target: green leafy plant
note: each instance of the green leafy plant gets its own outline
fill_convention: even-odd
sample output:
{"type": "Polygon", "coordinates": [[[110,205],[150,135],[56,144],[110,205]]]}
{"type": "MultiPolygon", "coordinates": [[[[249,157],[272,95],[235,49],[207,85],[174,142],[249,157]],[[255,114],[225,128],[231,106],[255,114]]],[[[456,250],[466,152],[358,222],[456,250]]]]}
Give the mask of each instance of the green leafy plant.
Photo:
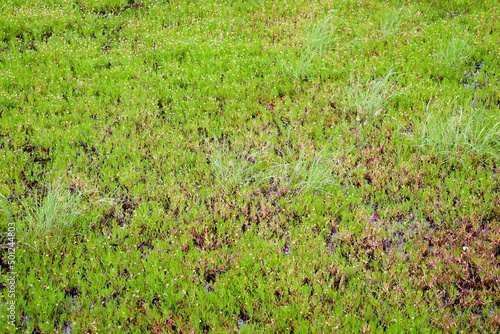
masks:
{"type": "Polygon", "coordinates": [[[500,275],[498,264],[500,183],[497,160],[499,71],[498,44],[500,8],[495,0],[404,1],[360,0],[322,1],[156,1],[148,0],[26,1],[2,1],[0,20],[0,194],[0,235],[2,302],[16,301],[16,324],[0,321],[0,333],[247,332],[279,333],[440,332],[498,332],[500,275]],[[17,289],[12,300],[7,263],[15,260],[17,289]],[[96,187],[115,200],[102,206],[104,199],[89,189],[96,187]],[[43,185],[46,180],[61,180],[59,191],[43,185]],[[447,102],[427,110],[426,105],[437,98],[447,102]],[[20,231],[12,237],[13,219],[20,231]],[[451,108],[448,102],[460,95],[451,108]]]}

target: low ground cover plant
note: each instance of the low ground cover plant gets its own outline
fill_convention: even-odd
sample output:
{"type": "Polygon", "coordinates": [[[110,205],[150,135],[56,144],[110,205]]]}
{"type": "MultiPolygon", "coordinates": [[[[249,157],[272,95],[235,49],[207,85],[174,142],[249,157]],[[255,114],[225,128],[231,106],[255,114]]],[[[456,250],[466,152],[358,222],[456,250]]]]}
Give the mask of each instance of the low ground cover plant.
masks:
{"type": "Polygon", "coordinates": [[[0,333],[196,333],[497,332],[500,325],[499,283],[500,279],[499,67],[500,8],[495,1],[350,1],[179,1],[143,0],[55,1],[1,1],[0,14],[0,333]],[[15,302],[15,322],[9,320],[11,300],[15,302]]]}

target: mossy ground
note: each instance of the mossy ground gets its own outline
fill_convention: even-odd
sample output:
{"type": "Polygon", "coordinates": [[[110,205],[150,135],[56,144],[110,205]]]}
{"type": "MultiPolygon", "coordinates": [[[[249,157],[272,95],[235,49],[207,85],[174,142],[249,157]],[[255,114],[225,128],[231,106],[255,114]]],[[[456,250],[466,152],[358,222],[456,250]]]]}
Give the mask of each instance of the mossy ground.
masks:
{"type": "MultiPolygon", "coordinates": [[[[44,0],[2,2],[0,9],[0,155],[2,303],[8,302],[7,222],[16,223],[17,331],[30,333],[257,332],[275,333],[346,332],[496,332],[500,325],[500,126],[500,9],[496,1],[244,1],[44,0]],[[56,215],[78,219],[57,223],[56,215]]],[[[3,307],[0,329],[16,332],[7,322],[3,307]]]]}

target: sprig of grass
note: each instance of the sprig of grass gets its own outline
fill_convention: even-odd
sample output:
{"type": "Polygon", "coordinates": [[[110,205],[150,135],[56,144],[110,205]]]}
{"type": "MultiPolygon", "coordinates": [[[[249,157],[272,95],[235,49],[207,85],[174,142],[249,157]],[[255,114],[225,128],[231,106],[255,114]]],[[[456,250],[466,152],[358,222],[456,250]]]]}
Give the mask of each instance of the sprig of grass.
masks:
{"type": "Polygon", "coordinates": [[[310,25],[306,33],[306,38],[305,47],[306,51],[317,52],[318,54],[322,54],[327,51],[334,46],[337,39],[334,34],[334,30],[331,25],[331,23],[334,17],[332,13],[324,19],[318,23],[310,25]]]}
{"type": "Polygon", "coordinates": [[[333,185],[338,185],[338,183],[333,175],[333,166],[335,161],[330,155],[320,151],[320,154],[316,155],[313,160],[309,167],[305,171],[302,175],[302,179],[299,185],[303,191],[309,190],[314,192],[325,193],[329,193],[333,185]]]}
{"type": "Polygon", "coordinates": [[[302,52],[297,56],[292,59],[288,64],[282,63],[283,68],[284,68],[286,73],[297,80],[308,81],[311,77],[311,69],[316,58],[319,54],[313,51],[305,51],[307,52],[302,52]]]}

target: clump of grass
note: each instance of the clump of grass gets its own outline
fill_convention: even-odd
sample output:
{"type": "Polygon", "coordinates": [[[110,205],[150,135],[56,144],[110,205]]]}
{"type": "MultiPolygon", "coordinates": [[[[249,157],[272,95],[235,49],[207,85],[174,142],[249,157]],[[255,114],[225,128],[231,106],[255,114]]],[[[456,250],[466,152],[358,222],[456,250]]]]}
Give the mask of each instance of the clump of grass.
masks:
{"type": "Polygon", "coordinates": [[[463,35],[460,37],[455,37],[451,39],[448,43],[444,43],[442,47],[438,52],[439,63],[443,65],[446,69],[453,69],[460,66],[466,61],[469,56],[471,52],[471,39],[467,35],[463,35]]]}
{"type": "Polygon", "coordinates": [[[59,234],[72,228],[75,224],[82,213],[81,194],[71,191],[59,183],[49,186],[45,196],[41,197],[36,193],[31,203],[26,198],[23,202],[23,206],[25,215],[20,226],[21,233],[31,236],[49,234],[59,234]]]}
{"type": "Polygon", "coordinates": [[[365,118],[367,124],[376,120],[383,110],[386,105],[386,102],[398,94],[391,90],[391,78],[395,73],[391,67],[382,78],[369,82],[362,82],[351,80],[351,86],[347,93],[347,103],[350,108],[356,110],[357,114],[357,121],[360,122],[365,118]]]}
{"type": "Polygon", "coordinates": [[[338,164],[333,154],[322,151],[313,156],[311,160],[302,155],[295,161],[289,163],[276,165],[271,168],[268,177],[271,176],[287,184],[291,188],[299,189],[299,192],[330,193],[334,187],[338,186],[339,183],[335,176],[338,168],[338,164]]]}
{"type": "Polygon", "coordinates": [[[310,79],[311,69],[314,62],[314,58],[318,55],[316,52],[303,52],[291,60],[289,64],[283,63],[283,67],[288,74],[289,75],[297,80],[307,81],[310,79]]]}
{"type": "Polygon", "coordinates": [[[396,10],[388,14],[384,21],[381,23],[381,27],[380,30],[383,34],[382,38],[383,37],[389,37],[395,34],[400,28],[402,24],[403,18],[402,12],[403,8],[402,6],[399,10],[396,10]]]}
{"type": "Polygon", "coordinates": [[[338,183],[333,175],[333,170],[335,163],[335,161],[329,154],[321,153],[315,156],[311,164],[305,169],[298,164],[294,166],[293,173],[298,172],[298,175],[302,180],[298,183],[300,188],[304,191],[310,190],[310,191],[322,193],[329,193],[332,187],[339,184],[338,183]]]}
{"type": "Polygon", "coordinates": [[[283,67],[288,74],[298,80],[306,81],[314,75],[315,70],[314,66],[317,60],[323,56],[327,51],[333,48],[337,39],[334,34],[334,30],[331,24],[334,15],[330,15],[318,23],[310,25],[305,34],[305,41],[303,46],[298,55],[293,58],[288,64],[283,63],[283,67]]]}
{"type": "Polygon", "coordinates": [[[450,113],[446,113],[435,111],[430,112],[428,111],[420,133],[416,138],[417,146],[421,149],[426,149],[438,155],[444,156],[448,159],[452,159],[459,158],[461,153],[481,156],[490,159],[494,159],[498,160],[500,157],[500,122],[494,122],[484,111],[472,107],[470,108],[460,108],[456,111],[450,113]]]}
{"type": "Polygon", "coordinates": [[[316,24],[310,25],[306,33],[305,51],[317,52],[318,54],[322,54],[327,51],[333,47],[336,41],[336,37],[334,35],[334,30],[331,24],[333,19],[333,15],[328,15],[325,19],[316,24]]]}
{"type": "Polygon", "coordinates": [[[260,151],[252,153],[248,150],[245,151],[239,154],[233,153],[226,147],[222,147],[213,151],[213,152],[210,156],[210,162],[215,178],[216,183],[225,190],[227,191],[234,187],[242,186],[250,184],[251,182],[260,181],[262,177],[261,169],[260,167],[261,163],[256,160],[258,160],[260,151]]]}
{"type": "Polygon", "coordinates": [[[306,154],[302,154],[291,162],[285,163],[266,163],[263,158],[265,152],[262,150],[252,153],[248,150],[241,153],[232,153],[226,148],[219,148],[212,153],[210,157],[210,161],[217,185],[226,191],[230,191],[236,187],[245,186],[254,183],[259,184],[268,180],[275,180],[284,185],[292,189],[296,189],[301,193],[305,192],[322,193],[329,194],[333,188],[339,185],[336,175],[339,165],[334,155],[325,151],[318,152],[309,158],[306,154]]]}

